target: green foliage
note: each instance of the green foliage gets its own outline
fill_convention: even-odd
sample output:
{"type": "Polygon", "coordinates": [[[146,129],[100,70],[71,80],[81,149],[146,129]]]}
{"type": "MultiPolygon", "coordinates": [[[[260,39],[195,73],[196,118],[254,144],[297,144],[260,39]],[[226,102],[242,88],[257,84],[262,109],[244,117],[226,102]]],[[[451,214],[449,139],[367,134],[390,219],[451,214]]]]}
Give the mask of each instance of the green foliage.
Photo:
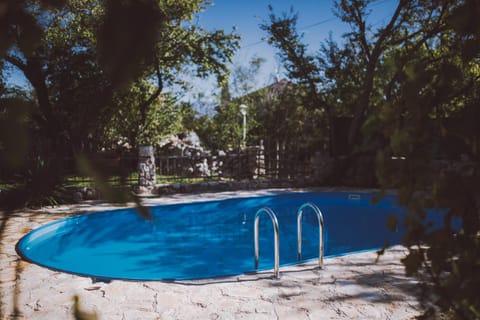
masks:
{"type": "Polygon", "coordinates": [[[99,36],[98,41],[99,61],[115,85],[123,84],[139,76],[142,72],[146,65],[153,64],[155,52],[155,46],[162,26],[169,18],[162,12],[158,2],[154,1],[127,1],[105,0],[105,14],[98,33],[99,36]]]}
{"type": "Polygon", "coordinates": [[[140,133],[137,137],[137,145],[146,145],[150,144],[159,146],[161,141],[171,134],[177,135],[185,132],[181,110],[175,103],[175,101],[166,95],[163,95],[164,99],[151,107],[148,114],[145,122],[140,129],[140,133]]]}
{"type": "Polygon", "coordinates": [[[256,85],[256,77],[264,62],[263,58],[255,57],[246,64],[235,66],[232,71],[230,85],[225,85],[221,88],[220,103],[216,108],[213,117],[201,116],[196,122],[195,130],[206,147],[212,150],[229,150],[239,148],[242,142],[242,117],[239,107],[242,103],[247,106],[247,145],[259,145],[262,140],[264,145],[273,146],[280,144],[295,157],[301,157],[310,153],[321,144],[324,132],[318,124],[324,116],[321,109],[304,108],[304,103],[308,100],[309,92],[303,87],[284,80],[279,81],[256,91],[251,91],[256,85]]]}
{"type": "Polygon", "coordinates": [[[207,31],[196,24],[194,20],[195,15],[204,10],[209,3],[204,0],[179,0],[175,1],[165,1],[159,2],[161,12],[167,17],[167,21],[162,27],[159,32],[156,50],[160,68],[160,72],[167,82],[175,80],[176,74],[182,72],[186,69],[199,77],[204,77],[213,74],[222,82],[226,79],[229,71],[228,66],[235,51],[239,46],[239,36],[233,33],[229,34],[223,30],[207,31]]]}
{"type": "Polygon", "coordinates": [[[178,106],[175,99],[168,94],[161,95],[152,102],[144,116],[142,112],[141,106],[143,102],[149,99],[152,91],[156,90],[152,84],[146,81],[136,81],[130,85],[129,89],[115,94],[112,103],[113,107],[108,110],[108,121],[103,128],[99,136],[102,145],[106,150],[123,148],[134,149],[140,145],[150,144],[158,146],[161,141],[166,137],[173,134],[179,134],[188,131],[184,126],[184,114],[189,112],[185,106],[178,106]]]}
{"type": "MultiPolygon", "coordinates": [[[[220,30],[209,32],[202,29],[194,21],[196,14],[205,8],[208,3],[202,0],[146,1],[69,0],[65,1],[8,1],[0,6],[0,32],[6,37],[0,37],[1,80],[8,68],[16,68],[30,82],[34,103],[24,102],[18,92],[7,96],[4,81],[0,84],[1,108],[0,149],[2,156],[0,171],[3,180],[8,176],[20,181],[17,199],[25,199],[37,192],[42,199],[62,184],[63,166],[52,166],[49,159],[60,159],[117,147],[120,140],[134,148],[141,143],[158,143],[163,136],[184,131],[182,112],[189,112],[187,108],[175,108],[175,95],[162,92],[177,81],[177,74],[187,69],[202,77],[213,74],[222,82],[228,72],[227,65],[238,45],[238,36],[220,30]],[[46,188],[37,188],[35,178],[47,175],[49,179],[46,188]],[[16,165],[15,173],[9,168],[16,165]],[[23,108],[27,105],[33,105],[33,108],[23,108]]],[[[89,167],[79,158],[85,173],[96,175],[95,164],[89,167]]],[[[103,194],[109,194],[108,186],[100,183],[105,189],[103,194]]]]}
{"type": "Polygon", "coordinates": [[[35,1],[31,2],[26,0],[7,0],[2,2],[0,12],[0,57],[3,57],[12,46],[17,45],[21,51],[28,55],[32,54],[40,42],[42,34],[42,27],[39,21],[32,11],[46,11],[51,8],[55,8],[64,5],[65,1],[61,0],[35,1]]]}
{"type": "Polygon", "coordinates": [[[292,12],[279,17],[273,14],[262,28],[268,32],[270,41],[279,51],[290,78],[307,88],[303,107],[325,112],[325,127],[332,126],[331,118],[339,115],[352,117],[352,122],[348,133],[350,154],[366,151],[376,155],[376,171],[379,184],[384,188],[397,188],[399,203],[408,209],[407,219],[399,221],[392,217],[388,218],[388,228],[394,231],[401,223],[408,231],[402,243],[409,248],[409,255],[403,260],[407,273],[425,275],[433,290],[431,298],[440,310],[453,319],[480,319],[480,302],[478,292],[480,281],[480,215],[479,211],[480,169],[480,130],[478,125],[480,118],[480,24],[478,18],[480,8],[476,0],[450,1],[398,1],[394,12],[385,25],[376,28],[367,22],[373,1],[342,0],[336,2],[336,14],[351,27],[352,31],[344,36],[345,45],[341,47],[330,39],[325,42],[317,56],[310,55],[296,30],[297,15],[292,12]],[[444,225],[434,231],[426,221],[427,211],[433,209],[445,213],[444,225]]]}
{"type": "Polygon", "coordinates": [[[315,58],[308,54],[308,46],[302,43],[302,36],[297,33],[296,28],[298,17],[293,11],[278,18],[273,12],[272,6],[270,6],[270,21],[260,26],[270,35],[268,42],[274,45],[280,50],[280,54],[290,78],[297,79],[301,84],[310,85],[320,82],[319,73],[319,69],[315,62],[315,58]]]}
{"type": "Polygon", "coordinates": [[[231,80],[219,84],[221,88],[219,99],[219,103],[215,108],[215,113],[211,119],[207,116],[203,116],[195,120],[194,130],[197,134],[206,148],[212,150],[231,150],[239,148],[242,142],[242,117],[239,106],[246,103],[248,107],[247,114],[247,138],[250,142],[252,138],[251,133],[252,129],[255,125],[255,104],[253,100],[249,98],[249,95],[256,84],[255,79],[265,60],[259,57],[253,57],[248,64],[235,66],[232,71],[231,80]],[[234,96],[238,96],[238,98],[231,98],[234,96]]]}
{"type": "Polygon", "coordinates": [[[322,148],[322,143],[325,132],[323,128],[319,128],[318,123],[321,123],[324,116],[320,110],[310,110],[304,107],[304,102],[308,93],[302,87],[283,81],[274,84],[270,87],[258,93],[255,112],[257,119],[257,126],[253,128],[253,136],[258,139],[264,139],[265,144],[275,145],[277,143],[282,143],[287,151],[291,150],[292,154],[299,156],[313,154],[317,148],[322,148]]]}
{"type": "Polygon", "coordinates": [[[0,100],[0,180],[8,182],[7,186],[10,191],[2,199],[4,203],[0,204],[4,208],[8,208],[26,204],[30,206],[52,205],[58,203],[60,198],[64,195],[63,188],[59,187],[59,182],[56,175],[50,175],[49,171],[54,169],[59,171],[59,166],[51,161],[43,161],[38,158],[32,159],[33,155],[31,151],[35,146],[31,145],[32,138],[39,132],[34,125],[33,117],[34,115],[32,103],[23,97],[12,94],[5,94],[0,100]]]}
{"type": "Polygon", "coordinates": [[[241,144],[242,134],[242,116],[240,113],[239,107],[240,103],[231,101],[226,101],[216,107],[216,112],[212,119],[205,115],[196,120],[195,131],[206,148],[210,150],[233,150],[239,148],[241,144]]]}
{"type": "Polygon", "coordinates": [[[30,116],[32,106],[26,101],[20,98],[5,98],[0,100],[0,168],[10,169],[21,166],[28,152],[29,146],[29,138],[28,125],[31,121],[30,116]],[[9,138],[13,132],[16,135],[15,140],[9,138]]]}
{"type": "Polygon", "coordinates": [[[296,27],[298,16],[292,11],[281,16],[274,15],[272,7],[271,12],[268,23],[267,21],[260,27],[269,34],[269,42],[279,49],[279,55],[287,71],[287,75],[292,82],[298,85],[297,90],[301,91],[294,104],[303,106],[296,109],[302,113],[309,113],[314,116],[305,118],[307,126],[303,126],[303,119],[296,123],[298,128],[305,128],[302,135],[305,139],[315,134],[316,149],[321,150],[327,147],[325,151],[336,157],[333,117],[339,116],[352,115],[352,106],[358,97],[359,75],[360,65],[357,60],[357,54],[347,46],[342,50],[331,38],[323,44],[317,56],[308,51],[308,46],[302,42],[302,35],[297,32],[296,27]]]}
{"type": "MultiPolygon", "coordinates": [[[[245,96],[252,92],[256,85],[255,80],[258,75],[260,70],[262,66],[265,62],[265,59],[257,56],[253,56],[247,65],[238,65],[234,67],[231,77],[232,86],[231,87],[232,91],[232,95],[236,97],[240,97],[245,96]]],[[[230,94],[229,89],[227,85],[222,88],[222,93],[225,92],[230,94]]],[[[222,101],[231,100],[226,97],[222,97],[222,101]]]]}
{"type": "Polygon", "coordinates": [[[414,51],[404,48],[397,49],[395,62],[389,61],[395,72],[389,98],[376,120],[387,144],[378,153],[377,174],[383,187],[397,187],[399,203],[408,208],[408,217],[402,222],[408,231],[403,242],[409,249],[409,255],[403,260],[408,274],[427,274],[434,294],[432,298],[439,309],[455,319],[479,319],[480,301],[477,288],[480,283],[480,220],[478,196],[480,176],[479,148],[480,131],[470,123],[480,121],[479,103],[480,84],[478,74],[480,48],[472,50],[471,43],[479,40],[478,25],[467,11],[475,9],[474,1],[465,1],[454,6],[449,2],[442,2],[442,10],[445,14],[438,17],[438,25],[444,26],[429,36],[429,47],[420,45],[424,40],[419,38],[409,44],[414,51]],[[426,222],[426,210],[430,208],[436,208],[446,212],[443,226],[433,231],[426,222]],[[403,160],[392,160],[390,156],[403,156],[403,160]],[[448,155],[451,148],[458,150],[448,155]],[[458,21],[462,21],[460,28],[458,21]]]}

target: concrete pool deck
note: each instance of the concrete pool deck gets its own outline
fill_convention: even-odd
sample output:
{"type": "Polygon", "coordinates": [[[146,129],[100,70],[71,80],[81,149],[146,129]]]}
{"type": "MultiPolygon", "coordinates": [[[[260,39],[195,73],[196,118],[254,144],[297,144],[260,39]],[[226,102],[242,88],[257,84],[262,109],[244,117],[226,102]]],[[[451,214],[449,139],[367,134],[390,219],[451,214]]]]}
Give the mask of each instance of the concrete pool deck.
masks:
{"type": "MultiPolygon", "coordinates": [[[[12,319],[17,309],[17,319],[73,319],[73,297],[78,295],[82,311],[97,313],[98,319],[318,319],[411,319],[421,313],[420,301],[416,298],[419,288],[417,279],[406,277],[400,259],[405,256],[405,249],[400,246],[392,247],[376,262],[377,255],[374,251],[326,259],[322,271],[315,267],[315,261],[303,265],[280,268],[280,280],[272,280],[272,271],[230,277],[205,280],[169,282],[152,281],[145,282],[113,281],[109,283],[95,282],[87,278],[50,270],[21,260],[15,252],[15,244],[25,233],[45,223],[80,212],[91,212],[117,208],[100,202],[86,202],[81,204],[15,212],[7,220],[3,217],[4,230],[0,246],[0,319],[12,319]]],[[[275,189],[250,192],[242,191],[184,195],[172,195],[159,198],[145,199],[145,205],[211,200],[223,198],[278,193],[288,191],[275,189]]]]}

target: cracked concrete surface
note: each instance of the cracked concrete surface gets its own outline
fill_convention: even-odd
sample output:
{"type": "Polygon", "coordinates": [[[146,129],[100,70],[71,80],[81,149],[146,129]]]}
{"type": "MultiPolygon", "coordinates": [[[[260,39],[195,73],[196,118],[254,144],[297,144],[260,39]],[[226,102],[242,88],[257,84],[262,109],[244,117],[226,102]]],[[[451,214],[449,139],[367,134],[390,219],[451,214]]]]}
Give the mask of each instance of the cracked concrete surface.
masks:
{"type": "MultiPolygon", "coordinates": [[[[91,279],[54,271],[20,260],[15,251],[15,244],[25,233],[43,224],[79,211],[94,211],[108,209],[110,205],[85,203],[80,205],[64,206],[40,211],[16,212],[6,221],[0,248],[0,319],[11,319],[16,314],[18,319],[72,319],[73,295],[79,295],[81,309],[87,312],[95,312],[100,319],[300,319],[411,319],[422,312],[416,294],[419,290],[416,279],[406,277],[400,259],[406,254],[402,246],[391,247],[376,264],[376,252],[368,252],[326,259],[324,268],[320,270],[312,263],[281,268],[280,280],[272,280],[272,271],[206,280],[166,282],[113,281],[109,283],[95,282],[91,279]]],[[[169,203],[211,198],[251,195],[247,192],[226,193],[217,194],[173,196],[160,199],[148,199],[147,203],[169,203]]]]}

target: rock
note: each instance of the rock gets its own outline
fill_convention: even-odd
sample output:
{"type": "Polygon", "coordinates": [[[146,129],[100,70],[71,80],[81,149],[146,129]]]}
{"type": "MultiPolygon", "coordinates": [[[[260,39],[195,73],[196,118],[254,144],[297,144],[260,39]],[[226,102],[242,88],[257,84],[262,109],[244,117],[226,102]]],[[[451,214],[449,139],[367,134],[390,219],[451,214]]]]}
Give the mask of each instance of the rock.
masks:
{"type": "Polygon", "coordinates": [[[140,146],[139,149],[138,170],[139,178],[138,182],[140,187],[144,187],[149,189],[149,191],[153,189],[156,183],[155,159],[154,154],[154,150],[153,146],[140,146]]]}
{"type": "Polygon", "coordinates": [[[77,191],[73,193],[73,201],[77,203],[82,201],[84,200],[83,195],[84,194],[80,191],[77,191]]]}
{"type": "Polygon", "coordinates": [[[97,190],[92,188],[88,188],[86,192],[85,193],[85,200],[96,200],[98,198],[98,194],[97,190]]]}
{"type": "MultiPolygon", "coordinates": [[[[144,186],[136,186],[135,188],[135,192],[138,194],[146,194],[150,192],[150,189],[144,186]]],[[[161,193],[161,190],[159,190],[158,193],[161,193]]]]}
{"type": "Polygon", "coordinates": [[[192,192],[193,189],[191,184],[183,184],[182,187],[182,191],[188,193],[192,192]]]}

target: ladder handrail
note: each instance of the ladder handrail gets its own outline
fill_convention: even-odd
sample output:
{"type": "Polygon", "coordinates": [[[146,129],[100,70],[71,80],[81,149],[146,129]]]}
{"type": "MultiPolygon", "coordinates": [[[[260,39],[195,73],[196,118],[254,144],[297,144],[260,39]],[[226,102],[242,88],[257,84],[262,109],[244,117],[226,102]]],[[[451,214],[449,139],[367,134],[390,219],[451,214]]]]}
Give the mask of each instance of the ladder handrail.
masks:
{"type": "Polygon", "coordinates": [[[259,268],[258,267],[259,255],[259,239],[258,235],[259,223],[260,213],[265,212],[269,215],[273,225],[274,231],[274,278],[277,279],[279,278],[279,232],[278,221],[275,214],[272,209],[267,207],[263,207],[257,211],[255,215],[254,226],[254,232],[255,254],[255,269],[259,268]]]}
{"type": "Polygon", "coordinates": [[[324,227],[324,223],[323,216],[319,208],[313,203],[308,202],[299,207],[297,214],[297,246],[298,260],[301,260],[302,244],[302,225],[303,209],[307,207],[312,208],[316,215],[319,225],[319,268],[323,267],[324,246],[323,231],[324,227]]]}

